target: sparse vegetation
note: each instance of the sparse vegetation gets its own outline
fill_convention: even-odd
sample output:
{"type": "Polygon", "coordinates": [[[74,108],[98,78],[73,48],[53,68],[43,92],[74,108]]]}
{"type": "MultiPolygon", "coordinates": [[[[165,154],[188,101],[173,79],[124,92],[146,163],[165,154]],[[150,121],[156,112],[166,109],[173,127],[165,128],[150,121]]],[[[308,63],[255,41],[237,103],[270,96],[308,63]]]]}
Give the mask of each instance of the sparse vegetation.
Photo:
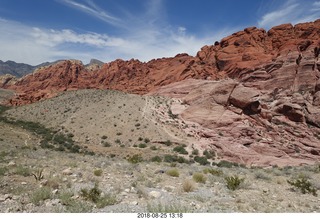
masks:
{"type": "Polygon", "coordinates": [[[166,174],[173,177],[179,177],[179,175],[180,175],[178,170],[174,168],[175,169],[170,169],[166,171],[166,174]]]}
{"type": "Polygon", "coordinates": [[[207,158],[206,157],[195,156],[194,159],[194,161],[202,165],[207,165],[211,163],[207,160],[207,158]]]}
{"type": "Polygon", "coordinates": [[[209,168],[205,168],[203,171],[203,173],[208,174],[209,173],[216,176],[222,176],[223,175],[223,171],[218,169],[209,168]]]}
{"type": "Polygon", "coordinates": [[[195,183],[194,185],[193,181],[189,180],[185,180],[182,185],[182,188],[184,192],[191,192],[195,190],[195,183]]]}
{"type": "Polygon", "coordinates": [[[42,201],[47,200],[45,199],[50,199],[52,196],[50,188],[49,188],[45,186],[46,187],[42,187],[34,191],[32,195],[31,196],[30,201],[35,205],[40,205],[42,201]]]}
{"type": "Polygon", "coordinates": [[[94,171],[94,175],[97,176],[101,176],[103,172],[102,169],[97,169],[95,170],[94,171]]]}
{"type": "Polygon", "coordinates": [[[18,165],[15,170],[15,174],[20,175],[26,177],[31,175],[31,171],[30,168],[22,166],[23,165],[18,165]]]}
{"type": "Polygon", "coordinates": [[[226,184],[228,189],[233,191],[239,188],[240,184],[244,182],[244,178],[239,178],[236,174],[235,176],[231,176],[225,177],[226,184]]]}
{"type": "Polygon", "coordinates": [[[140,148],[146,148],[148,146],[146,144],[142,143],[141,143],[137,146],[140,148]]]}
{"type": "Polygon", "coordinates": [[[295,188],[300,190],[302,194],[310,193],[311,194],[314,196],[317,196],[317,190],[312,184],[306,177],[299,177],[298,179],[292,180],[287,180],[288,183],[295,188]]]}
{"type": "Polygon", "coordinates": [[[183,146],[175,146],[177,147],[173,148],[173,151],[178,152],[178,153],[187,155],[188,153],[183,146]]]}
{"type": "Polygon", "coordinates": [[[129,162],[135,164],[143,161],[143,159],[141,155],[140,154],[136,154],[132,156],[127,159],[128,161],[129,162]]]}
{"type": "Polygon", "coordinates": [[[206,178],[204,174],[197,172],[193,174],[193,180],[198,183],[205,183],[206,182],[206,178]]]}
{"type": "Polygon", "coordinates": [[[151,158],[151,161],[154,162],[162,162],[162,158],[159,156],[155,156],[151,158]]]}
{"type": "Polygon", "coordinates": [[[115,196],[110,194],[109,194],[102,196],[102,192],[99,188],[97,183],[96,183],[93,188],[89,189],[91,190],[85,189],[81,189],[80,192],[80,196],[84,198],[86,200],[95,203],[98,208],[102,208],[108,205],[113,205],[117,203],[117,200],[115,196]]]}
{"type": "Polygon", "coordinates": [[[32,173],[33,176],[35,177],[36,181],[39,181],[43,179],[44,178],[43,171],[45,169],[42,168],[40,169],[38,169],[33,172],[32,173]]]}
{"type": "Polygon", "coordinates": [[[205,150],[204,152],[203,150],[203,155],[208,159],[213,159],[215,156],[215,152],[212,150],[205,150]]]}
{"type": "Polygon", "coordinates": [[[172,144],[173,143],[169,140],[167,140],[167,141],[163,143],[167,146],[171,146],[172,144]]]}

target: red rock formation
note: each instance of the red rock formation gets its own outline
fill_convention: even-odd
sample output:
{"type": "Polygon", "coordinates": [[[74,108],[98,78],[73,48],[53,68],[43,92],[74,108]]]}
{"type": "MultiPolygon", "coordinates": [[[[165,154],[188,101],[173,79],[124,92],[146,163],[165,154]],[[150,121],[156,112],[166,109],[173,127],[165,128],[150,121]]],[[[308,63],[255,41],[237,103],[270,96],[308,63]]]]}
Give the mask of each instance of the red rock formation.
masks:
{"type": "Polygon", "coordinates": [[[213,80],[229,77],[239,79],[246,86],[272,90],[278,88],[297,90],[310,89],[318,89],[320,82],[320,66],[317,62],[320,49],[320,19],[316,21],[297,25],[285,24],[273,28],[267,31],[253,27],[245,29],[225,38],[211,46],[204,46],[195,57],[184,54],[180,54],[172,58],[155,59],[145,63],[133,59],[128,61],[118,60],[105,64],[100,68],[89,68],[76,61],[63,61],[56,64],[39,69],[32,74],[25,76],[13,85],[7,84],[1,87],[16,90],[18,94],[16,98],[11,100],[11,104],[18,105],[32,102],[55,95],[58,91],[87,88],[106,89],[115,89],[140,94],[144,94],[158,87],[189,78],[213,80]]]}

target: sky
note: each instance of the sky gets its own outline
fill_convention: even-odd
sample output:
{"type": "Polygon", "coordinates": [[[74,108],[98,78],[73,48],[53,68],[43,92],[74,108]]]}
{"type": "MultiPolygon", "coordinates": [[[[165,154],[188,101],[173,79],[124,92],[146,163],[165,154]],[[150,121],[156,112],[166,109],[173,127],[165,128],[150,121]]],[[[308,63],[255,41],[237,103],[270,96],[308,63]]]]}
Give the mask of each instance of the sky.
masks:
{"type": "Polygon", "coordinates": [[[54,61],[62,59],[79,59],[86,65],[92,58],[107,62],[120,58],[125,60],[138,59],[145,62],[155,58],[172,57],[179,53],[187,53],[194,56],[205,45],[210,45],[235,32],[242,30],[247,27],[255,26],[267,30],[274,26],[285,23],[297,24],[297,23],[313,21],[320,18],[320,0],[170,0],[0,0],[0,60],[5,61],[9,60],[34,65],[49,61],[54,61]]]}

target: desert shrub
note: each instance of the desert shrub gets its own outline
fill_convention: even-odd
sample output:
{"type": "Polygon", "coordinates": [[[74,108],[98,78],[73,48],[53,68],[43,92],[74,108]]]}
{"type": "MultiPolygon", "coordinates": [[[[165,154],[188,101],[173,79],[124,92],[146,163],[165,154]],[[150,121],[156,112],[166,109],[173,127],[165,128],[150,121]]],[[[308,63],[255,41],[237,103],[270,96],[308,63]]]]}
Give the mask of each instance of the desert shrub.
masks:
{"type": "Polygon", "coordinates": [[[143,161],[143,159],[141,155],[137,154],[136,154],[132,156],[127,159],[128,161],[129,162],[135,164],[143,161]]]}
{"type": "Polygon", "coordinates": [[[179,177],[179,171],[178,170],[174,168],[175,169],[170,169],[166,171],[166,174],[173,177],[179,177]]]}
{"type": "Polygon", "coordinates": [[[236,176],[233,176],[225,177],[225,179],[227,186],[228,189],[233,191],[239,188],[240,184],[244,182],[244,178],[239,178],[239,177],[235,175],[236,176]]]}
{"type": "Polygon", "coordinates": [[[115,143],[120,144],[121,144],[121,140],[120,139],[116,139],[115,142],[115,143]]]}
{"type": "Polygon", "coordinates": [[[161,162],[162,160],[163,159],[159,156],[155,156],[151,158],[151,161],[154,162],[161,162]]]}
{"type": "Polygon", "coordinates": [[[207,158],[206,157],[195,156],[194,159],[194,161],[202,165],[206,165],[211,163],[207,160],[207,158]]]}
{"type": "Polygon", "coordinates": [[[194,185],[193,181],[189,180],[187,180],[183,182],[182,187],[184,192],[191,192],[195,190],[195,183],[194,185]]]}
{"type": "Polygon", "coordinates": [[[177,152],[181,154],[188,154],[188,153],[183,146],[175,146],[177,147],[173,148],[173,151],[177,152]]]}
{"type": "Polygon", "coordinates": [[[203,173],[208,174],[209,173],[216,176],[220,176],[223,175],[223,171],[221,170],[210,168],[205,168],[203,171],[203,173]]]}
{"type": "Polygon", "coordinates": [[[118,201],[115,195],[111,194],[105,194],[104,196],[100,198],[96,204],[97,208],[104,208],[106,206],[114,205],[118,203],[118,201]]]}
{"type": "Polygon", "coordinates": [[[8,171],[7,167],[0,167],[0,176],[4,176],[7,171],[8,171]]]}
{"type": "Polygon", "coordinates": [[[232,162],[226,161],[227,160],[223,160],[221,161],[216,165],[219,167],[223,167],[230,168],[236,165],[237,167],[238,165],[232,162]]]}
{"type": "Polygon", "coordinates": [[[18,165],[15,170],[15,174],[20,175],[26,177],[31,175],[31,171],[30,168],[22,166],[23,165],[18,165]]]}
{"type": "Polygon", "coordinates": [[[265,173],[261,171],[256,171],[255,174],[255,178],[258,179],[267,180],[271,180],[270,176],[269,176],[265,173]]]}
{"type": "Polygon", "coordinates": [[[106,147],[111,147],[112,146],[111,143],[107,142],[103,142],[103,146],[106,147]]]}
{"type": "Polygon", "coordinates": [[[206,178],[204,174],[196,172],[196,173],[193,174],[193,180],[198,183],[205,183],[206,182],[206,178]]]}
{"type": "Polygon", "coordinates": [[[146,144],[142,143],[141,143],[137,146],[140,148],[146,148],[148,146],[146,144]]]}
{"type": "Polygon", "coordinates": [[[150,147],[151,150],[157,150],[157,147],[153,145],[153,146],[150,147]]]}
{"type": "Polygon", "coordinates": [[[99,188],[97,183],[96,183],[93,188],[89,189],[91,190],[85,189],[81,189],[80,192],[80,196],[84,198],[86,200],[95,203],[98,208],[102,208],[108,205],[113,205],[117,203],[117,200],[115,196],[110,194],[105,194],[107,195],[101,196],[102,192],[99,188]]]}
{"type": "Polygon", "coordinates": [[[168,154],[164,155],[164,162],[171,163],[175,162],[182,163],[190,163],[183,157],[182,157],[174,155],[173,155],[168,154]]]}
{"type": "Polygon", "coordinates": [[[97,176],[101,176],[103,172],[102,169],[97,169],[95,170],[94,171],[94,175],[97,176]]]}
{"type": "Polygon", "coordinates": [[[144,141],[145,143],[149,143],[150,141],[150,139],[149,138],[145,138],[144,141]]]}
{"type": "Polygon", "coordinates": [[[199,155],[199,150],[198,149],[194,149],[192,152],[192,155],[199,155]]]}
{"type": "Polygon", "coordinates": [[[211,159],[215,157],[215,152],[212,150],[205,150],[204,152],[203,150],[203,154],[207,159],[211,159]]]}
{"type": "Polygon", "coordinates": [[[317,189],[313,187],[311,182],[305,177],[299,177],[298,179],[294,180],[287,180],[288,183],[295,188],[299,189],[303,194],[309,193],[315,196],[317,196],[317,189]]]}
{"type": "Polygon", "coordinates": [[[106,135],[104,135],[100,138],[104,140],[108,138],[106,135]]]}
{"type": "Polygon", "coordinates": [[[64,191],[60,193],[59,194],[58,198],[59,198],[62,205],[66,206],[70,206],[74,205],[75,199],[72,198],[74,194],[73,192],[69,191],[64,191]]]}
{"type": "Polygon", "coordinates": [[[168,140],[163,143],[167,146],[171,146],[172,144],[173,143],[169,140],[168,140]]]}
{"type": "Polygon", "coordinates": [[[50,188],[46,187],[42,187],[38,189],[33,192],[30,199],[31,202],[36,205],[40,205],[41,202],[47,199],[50,199],[52,195],[50,188]]]}
{"type": "Polygon", "coordinates": [[[115,134],[119,136],[123,134],[121,132],[117,132],[119,133],[117,133],[115,134]]]}

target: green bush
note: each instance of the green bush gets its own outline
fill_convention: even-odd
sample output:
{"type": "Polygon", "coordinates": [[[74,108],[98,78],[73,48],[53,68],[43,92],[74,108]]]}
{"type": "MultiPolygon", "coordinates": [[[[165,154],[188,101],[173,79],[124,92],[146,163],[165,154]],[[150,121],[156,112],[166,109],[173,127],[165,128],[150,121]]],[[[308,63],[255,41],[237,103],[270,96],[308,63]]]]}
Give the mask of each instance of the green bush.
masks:
{"type": "Polygon", "coordinates": [[[137,154],[136,154],[132,156],[127,159],[128,161],[129,162],[135,164],[143,161],[143,159],[141,155],[137,154]]]}
{"type": "Polygon", "coordinates": [[[166,171],[166,174],[173,177],[179,177],[179,171],[176,169],[170,169],[166,171]]]}
{"type": "Polygon", "coordinates": [[[199,155],[199,150],[198,149],[194,149],[192,152],[192,155],[199,155]]]}
{"type": "Polygon", "coordinates": [[[155,156],[151,158],[151,161],[154,162],[161,162],[162,160],[163,159],[159,156],[155,156]]]}
{"type": "Polygon", "coordinates": [[[167,146],[171,146],[172,144],[173,143],[169,140],[167,140],[167,141],[163,143],[167,146]]]}
{"type": "Polygon", "coordinates": [[[204,174],[200,173],[194,173],[193,176],[193,180],[198,183],[205,183],[206,182],[206,178],[204,174]]]}
{"type": "Polygon", "coordinates": [[[95,170],[94,171],[94,175],[97,176],[101,176],[103,172],[102,169],[97,169],[95,170]]]}
{"type": "Polygon", "coordinates": [[[140,148],[146,148],[148,146],[146,144],[142,143],[141,143],[137,146],[140,148]]]}
{"type": "Polygon", "coordinates": [[[208,158],[204,157],[195,156],[194,159],[194,161],[202,165],[206,165],[211,163],[206,159],[208,158]]]}
{"type": "Polygon", "coordinates": [[[40,205],[41,202],[47,199],[50,199],[52,195],[50,188],[46,187],[41,187],[43,188],[40,188],[34,191],[34,192],[31,196],[30,200],[33,204],[38,205],[40,205]]]}
{"type": "Polygon", "coordinates": [[[80,192],[80,196],[84,198],[86,200],[91,201],[95,203],[97,203],[100,197],[102,191],[98,188],[98,184],[96,183],[93,188],[89,190],[87,189],[81,189],[80,192]]]}
{"type": "Polygon", "coordinates": [[[223,167],[230,168],[234,166],[238,166],[238,164],[224,160],[220,161],[217,165],[219,167],[223,167]]]}
{"type": "Polygon", "coordinates": [[[313,187],[311,182],[305,177],[299,177],[298,179],[294,180],[287,180],[288,183],[298,189],[304,194],[309,193],[313,195],[313,196],[317,196],[317,189],[313,187]]]}
{"type": "Polygon", "coordinates": [[[225,177],[225,179],[227,186],[228,189],[233,191],[239,188],[240,184],[244,182],[244,178],[240,178],[237,176],[228,176],[230,177],[225,177]]]}
{"type": "Polygon", "coordinates": [[[210,168],[205,168],[203,171],[203,173],[208,174],[209,173],[216,176],[220,176],[223,175],[223,171],[221,170],[210,168]]]}
{"type": "Polygon", "coordinates": [[[175,162],[182,163],[190,163],[183,157],[182,157],[175,155],[171,155],[167,154],[165,155],[164,156],[164,162],[171,163],[175,162]]]}
{"type": "Polygon", "coordinates": [[[204,152],[203,150],[203,154],[207,159],[211,159],[215,157],[216,156],[214,151],[212,150],[205,150],[204,152]]]}
{"type": "Polygon", "coordinates": [[[187,155],[188,153],[183,146],[175,146],[177,147],[173,148],[173,151],[178,152],[178,153],[187,155]]]}

